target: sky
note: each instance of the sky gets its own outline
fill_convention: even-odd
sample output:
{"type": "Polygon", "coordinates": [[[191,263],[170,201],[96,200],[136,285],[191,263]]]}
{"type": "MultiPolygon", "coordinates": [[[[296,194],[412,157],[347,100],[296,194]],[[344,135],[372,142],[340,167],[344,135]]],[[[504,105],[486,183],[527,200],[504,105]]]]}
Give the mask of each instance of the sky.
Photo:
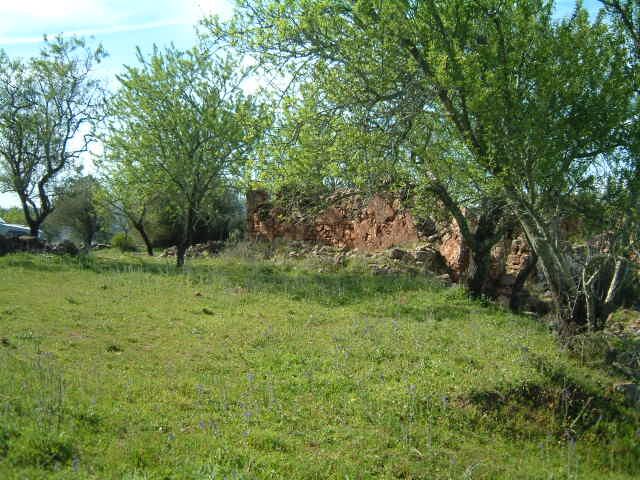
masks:
{"type": "MultiPolygon", "coordinates": [[[[143,52],[150,52],[154,44],[162,46],[172,43],[179,48],[188,48],[196,42],[195,26],[199,19],[206,15],[215,14],[224,19],[230,17],[233,11],[232,0],[0,0],[0,47],[11,57],[29,58],[38,54],[43,44],[44,33],[51,36],[61,33],[88,38],[90,45],[96,46],[101,43],[109,55],[96,69],[96,75],[112,86],[116,85],[115,75],[122,71],[122,64],[136,64],[136,46],[140,46],[143,52]]],[[[6,208],[20,205],[17,196],[11,193],[0,193],[0,207],[6,208]]],[[[91,171],[92,166],[88,157],[85,161],[85,170],[91,171]]]]}
{"type": "MultiPolygon", "coordinates": [[[[37,55],[42,46],[44,33],[51,36],[61,33],[86,37],[93,45],[102,44],[109,55],[96,69],[96,74],[112,86],[116,84],[115,75],[122,71],[122,64],[136,64],[136,45],[144,52],[150,52],[153,45],[163,46],[172,43],[179,48],[187,48],[193,45],[196,39],[194,27],[199,19],[206,15],[215,14],[224,19],[229,18],[233,11],[232,0],[0,0],[0,46],[9,56],[26,58],[37,55]]],[[[575,6],[575,0],[560,0],[556,3],[558,16],[569,15],[575,6]]],[[[19,202],[14,194],[0,192],[0,207],[18,206],[19,202]]],[[[584,0],[584,5],[594,13],[598,7],[598,0],[584,0]]],[[[86,169],[91,170],[91,162],[86,160],[86,169]]]]}

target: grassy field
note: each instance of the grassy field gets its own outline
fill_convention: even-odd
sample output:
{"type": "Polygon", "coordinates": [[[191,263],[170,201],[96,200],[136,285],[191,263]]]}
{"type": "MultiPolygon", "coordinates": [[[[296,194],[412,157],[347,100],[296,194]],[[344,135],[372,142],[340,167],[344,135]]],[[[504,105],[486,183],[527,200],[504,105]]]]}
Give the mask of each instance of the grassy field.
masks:
{"type": "Polygon", "coordinates": [[[640,477],[640,416],[610,389],[616,379],[567,355],[541,323],[469,300],[462,289],[444,287],[425,277],[379,277],[363,273],[356,264],[343,269],[304,262],[252,260],[237,256],[192,261],[183,273],[176,272],[170,261],[108,252],[82,259],[12,255],[0,258],[0,479],[363,479],[367,478],[442,479],[628,479],[640,477]]]}

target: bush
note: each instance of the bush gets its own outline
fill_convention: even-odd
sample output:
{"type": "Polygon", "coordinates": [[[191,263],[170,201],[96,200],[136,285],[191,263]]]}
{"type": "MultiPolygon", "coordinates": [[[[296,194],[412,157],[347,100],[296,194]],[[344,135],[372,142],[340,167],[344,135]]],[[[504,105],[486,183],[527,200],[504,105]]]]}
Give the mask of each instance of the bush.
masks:
{"type": "Polygon", "coordinates": [[[62,432],[49,432],[36,429],[38,428],[26,429],[11,445],[8,452],[11,463],[23,466],[49,468],[70,463],[74,455],[76,450],[71,440],[71,437],[62,432]]]}
{"type": "Polygon", "coordinates": [[[112,238],[111,243],[114,248],[118,248],[122,252],[131,252],[137,250],[136,244],[131,237],[124,233],[116,233],[112,238]]]}

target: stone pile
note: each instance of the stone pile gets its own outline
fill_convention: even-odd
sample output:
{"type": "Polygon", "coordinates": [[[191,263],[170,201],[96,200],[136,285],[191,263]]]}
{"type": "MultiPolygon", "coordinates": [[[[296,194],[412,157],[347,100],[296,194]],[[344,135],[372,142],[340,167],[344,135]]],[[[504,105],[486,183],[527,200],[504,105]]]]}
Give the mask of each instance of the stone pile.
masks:
{"type": "Polygon", "coordinates": [[[423,245],[410,249],[404,249],[396,247],[380,251],[371,251],[326,245],[321,245],[308,242],[296,241],[287,244],[287,250],[286,257],[294,259],[321,259],[325,264],[338,265],[344,265],[351,261],[357,261],[367,266],[374,275],[413,274],[432,274],[447,282],[451,281],[450,271],[440,253],[428,245],[423,245]]]}
{"type": "Polygon", "coordinates": [[[29,236],[22,236],[15,238],[7,238],[0,236],[0,256],[10,253],[19,252],[42,253],[76,255],[79,253],[79,249],[73,242],[66,240],[60,243],[52,244],[47,243],[35,237],[29,236]]]}
{"type": "MultiPolygon", "coordinates": [[[[223,241],[209,241],[207,242],[193,245],[188,248],[185,255],[189,257],[195,258],[213,256],[218,255],[225,245],[223,241]]],[[[159,257],[175,257],[177,253],[177,246],[173,246],[166,249],[159,257]]]]}

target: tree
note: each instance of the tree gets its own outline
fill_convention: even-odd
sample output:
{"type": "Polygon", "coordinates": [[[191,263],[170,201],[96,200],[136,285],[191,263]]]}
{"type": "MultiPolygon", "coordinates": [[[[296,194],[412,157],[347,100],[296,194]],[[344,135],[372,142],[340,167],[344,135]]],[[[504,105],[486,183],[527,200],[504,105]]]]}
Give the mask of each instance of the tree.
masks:
{"type": "Polygon", "coordinates": [[[4,52],[0,52],[0,190],[15,192],[20,199],[26,221],[35,237],[40,226],[55,207],[54,190],[68,173],[72,173],[81,155],[90,149],[92,125],[100,116],[102,101],[102,90],[99,82],[91,77],[93,65],[101,61],[105,54],[101,46],[91,51],[83,40],[74,38],[67,40],[60,36],[52,40],[47,40],[39,56],[26,61],[9,59],[4,52]]]}
{"type": "Polygon", "coordinates": [[[56,206],[55,210],[48,218],[46,224],[50,229],[55,226],[59,231],[63,228],[71,228],[82,242],[84,251],[90,250],[97,233],[109,225],[109,215],[100,209],[98,202],[102,188],[98,181],[91,175],[67,180],[64,185],[58,187],[56,206]]]}
{"type": "MultiPolygon", "coordinates": [[[[576,193],[598,191],[598,164],[618,147],[630,112],[632,89],[625,71],[628,60],[627,50],[605,22],[590,23],[588,13],[580,7],[569,20],[553,20],[553,2],[538,0],[503,1],[435,0],[346,1],[292,0],[284,1],[240,1],[235,22],[221,29],[210,21],[214,34],[258,57],[267,66],[319,83],[328,99],[345,105],[356,104],[375,109],[392,124],[413,124],[413,138],[452,139],[459,152],[441,162],[428,143],[411,142],[412,154],[427,167],[426,185],[453,201],[446,203],[454,217],[464,224],[456,197],[439,188],[452,178],[454,192],[468,170],[479,182],[482,198],[506,207],[515,217],[537,256],[554,298],[562,332],[570,333],[586,322],[596,327],[620,297],[615,273],[602,270],[597,283],[608,284],[613,294],[596,300],[583,286],[590,278],[588,261],[576,269],[560,228],[563,218],[576,213],[573,208],[576,193]],[[453,169],[448,179],[445,167],[453,169]]],[[[490,228],[481,250],[490,248],[494,228],[490,228]]],[[[470,230],[464,238],[472,239],[470,230]]]]}
{"type": "Polygon", "coordinates": [[[119,76],[120,88],[110,103],[110,118],[105,141],[109,152],[115,152],[109,160],[117,163],[118,169],[133,172],[138,181],[161,192],[182,231],[177,246],[177,267],[183,266],[186,251],[192,242],[194,230],[203,218],[202,209],[209,192],[223,188],[239,176],[242,164],[258,138],[260,129],[256,127],[261,111],[254,98],[244,94],[241,88],[242,75],[236,62],[229,57],[223,58],[212,54],[203,45],[181,52],[173,47],[161,51],[156,47],[150,57],[146,58],[138,51],[139,66],[126,67],[126,73],[119,76]]]}
{"type": "Polygon", "coordinates": [[[636,57],[640,59],[640,2],[637,0],[600,0],[600,3],[604,6],[605,10],[619,25],[626,34],[636,57]]]}
{"type": "Polygon", "coordinates": [[[156,205],[159,197],[154,184],[140,182],[136,175],[136,171],[130,168],[126,168],[127,164],[123,162],[115,161],[115,153],[112,149],[106,158],[111,158],[111,161],[105,160],[97,162],[102,174],[101,181],[102,187],[99,202],[104,210],[110,210],[126,219],[126,223],[131,225],[140,235],[144,243],[149,256],[153,256],[153,244],[148,231],[148,224],[151,211],[156,205]]]}

